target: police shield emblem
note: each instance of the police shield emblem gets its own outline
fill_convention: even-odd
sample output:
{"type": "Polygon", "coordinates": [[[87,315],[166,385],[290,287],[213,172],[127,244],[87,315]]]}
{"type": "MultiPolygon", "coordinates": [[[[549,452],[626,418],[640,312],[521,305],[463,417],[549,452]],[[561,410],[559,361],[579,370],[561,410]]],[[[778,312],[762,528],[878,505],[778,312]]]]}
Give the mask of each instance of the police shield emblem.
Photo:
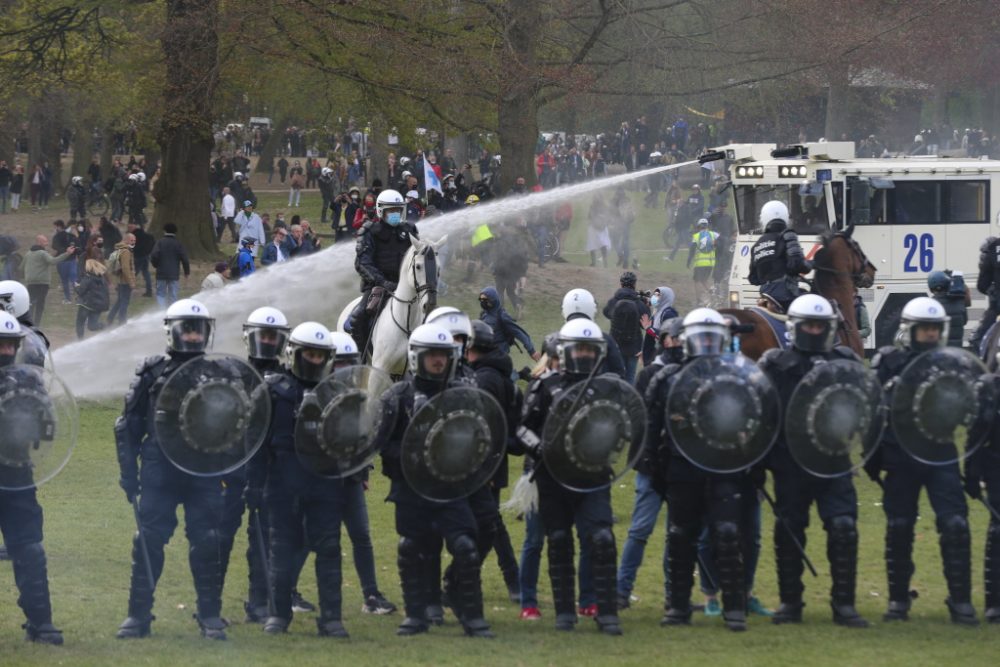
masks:
{"type": "Polygon", "coordinates": [[[785,416],[785,435],[787,446],[794,459],[807,471],[816,476],[827,478],[849,474],[863,466],[878,445],[886,422],[882,388],[875,374],[858,362],[841,359],[817,365],[799,382],[789,401],[785,416]]]}
{"type": "Polygon", "coordinates": [[[60,378],[42,366],[16,364],[0,369],[0,490],[13,491],[37,487],[51,479],[63,469],[70,457],[77,441],[79,414],[74,396],[60,378]]]}
{"type": "Polygon", "coordinates": [[[405,479],[418,494],[430,500],[443,502],[463,498],[475,492],[493,476],[503,459],[507,434],[505,415],[498,402],[488,393],[474,388],[457,387],[448,389],[432,398],[415,413],[405,432],[401,446],[401,465],[405,479]]]}
{"type": "Polygon", "coordinates": [[[379,398],[393,383],[386,373],[368,366],[351,366],[337,370],[304,396],[296,422],[295,435],[295,449],[301,463],[309,471],[322,477],[339,478],[351,475],[369,465],[379,450],[376,438],[384,407],[379,398]]]}
{"type": "Polygon", "coordinates": [[[894,389],[890,406],[890,421],[897,440],[904,450],[918,461],[932,465],[945,465],[961,460],[975,451],[987,438],[995,416],[997,392],[983,363],[969,352],[952,346],[927,351],[915,358],[894,381],[894,389]]]}
{"type": "Polygon", "coordinates": [[[185,472],[198,476],[212,476],[226,474],[245,464],[263,443],[270,422],[271,404],[266,385],[255,369],[242,359],[228,355],[215,354],[195,357],[182,365],[167,379],[157,398],[154,415],[155,434],[162,450],[172,463],[185,472]]]}
{"type": "Polygon", "coordinates": [[[588,492],[606,488],[632,468],[640,455],[644,440],[646,423],[646,411],[642,399],[632,386],[616,376],[602,375],[573,385],[560,394],[553,403],[542,436],[542,457],[547,470],[558,483],[573,491],[588,492]]]}
{"type": "Polygon", "coordinates": [[[681,454],[697,467],[716,473],[733,473],[749,468],[766,456],[780,429],[780,401],[776,390],[769,378],[750,359],[738,354],[699,357],[685,365],[672,386],[667,400],[666,417],[669,432],[681,454]]]}

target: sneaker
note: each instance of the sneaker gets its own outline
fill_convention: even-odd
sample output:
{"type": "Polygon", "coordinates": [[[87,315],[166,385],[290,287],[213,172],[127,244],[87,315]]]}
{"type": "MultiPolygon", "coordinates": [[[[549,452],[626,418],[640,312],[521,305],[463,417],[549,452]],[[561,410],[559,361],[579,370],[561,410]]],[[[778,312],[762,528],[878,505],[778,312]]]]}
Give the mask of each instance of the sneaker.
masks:
{"type": "Polygon", "coordinates": [[[711,617],[715,617],[720,616],[722,612],[720,603],[716,598],[708,599],[704,607],[704,615],[711,617]]]}
{"type": "Polygon", "coordinates": [[[591,605],[580,607],[578,610],[578,614],[581,616],[592,617],[596,617],[598,612],[597,604],[591,604],[591,605]]]}
{"type": "Polygon", "coordinates": [[[386,599],[382,593],[377,592],[366,597],[361,609],[362,613],[380,615],[386,615],[394,612],[398,609],[393,603],[386,599]]]}
{"type": "Polygon", "coordinates": [[[773,611],[766,608],[761,601],[757,597],[753,595],[749,597],[747,605],[747,610],[749,613],[766,617],[773,617],[773,611]]]}
{"type": "Polygon", "coordinates": [[[314,604],[304,599],[302,595],[297,590],[293,590],[292,597],[292,611],[299,613],[315,612],[316,608],[314,604]]]}
{"type": "Polygon", "coordinates": [[[540,610],[536,607],[528,607],[523,609],[520,613],[520,619],[530,621],[541,620],[541,615],[540,610]]]}

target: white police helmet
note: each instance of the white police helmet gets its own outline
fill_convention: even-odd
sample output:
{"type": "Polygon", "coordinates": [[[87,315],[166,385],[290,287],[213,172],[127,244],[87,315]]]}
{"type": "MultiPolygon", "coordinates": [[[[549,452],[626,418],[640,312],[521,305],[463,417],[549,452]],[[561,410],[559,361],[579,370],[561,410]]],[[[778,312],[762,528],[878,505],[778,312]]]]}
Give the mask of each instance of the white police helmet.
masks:
{"type": "Polygon", "coordinates": [[[277,360],[284,350],[289,336],[289,326],[285,315],[279,310],[268,305],[257,309],[250,314],[243,326],[243,339],[249,358],[260,360],[277,360]]]}
{"type": "Polygon", "coordinates": [[[568,320],[571,315],[576,314],[584,315],[588,320],[592,320],[596,317],[597,309],[597,303],[592,293],[585,289],[577,288],[569,291],[565,294],[562,303],[562,313],[564,320],[568,320]]]}
{"type": "Polygon", "coordinates": [[[760,212],[759,222],[763,227],[774,220],[781,220],[787,226],[789,222],[789,214],[787,205],[780,201],[775,200],[765,203],[760,212]]]}
{"type": "Polygon", "coordinates": [[[25,335],[25,333],[16,318],[8,312],[0,311],[0,342],[11,342],[15,345],[11,354],[0,355],[0,367],[6,366],[15,362],[17,352],[25,335]]]}
{"type": "Polygon", "coordinates": [[[448,329],[456,343],[460,346],[462,354],[469,344],[472,338],[472,328],[471,321],[467,314],[455,307],[449,306],[443,306],[435,309],[427,316],[425,322],[439,324],[448,329]],[[459,341],[458,336],[464,336],[464,341],[459,341]]]}
{"type": "Polygon", "coordinates": [[[414,376],[425,379],[446,381],[452,378],[458,360],[459,350],[449,330],[441,324],[433,323],[427,323],[419,326],[412,332],[409,339],[408,360],[408,368],[414,376]],[[448,362],[444,371],[438,375],[426,370],[423,358],[428,352],[443,350],[448,353],[448,362]]]}
{"type": "Polygon", "coordinates": [[[0,310],[7,312],[16,318],[20,318],[26,314],[30,307],[30,299],[29,294],[26,288],[22,283],[12,280],[0,281],[0,310]]]}
{"type": "Polygon", "coordinates": [[[557,352],[559,357],[561,370],[565,373],[574,374],[588,374],[592,372],[597,364],[601,362],[605,356],[607,343],[599,326],[591,320],[582,318],[576,318],[565,323],[559,330],[557,352]]]}
{"type": "Polygon", "coordinates": [[[686,355],[690,357],[719,355],[728,350],[731,335],[729,325],[719,312],[709,308],[697,308],[689,313],[683,320],[683,331],[682,336],[686,355]]]}
{"type": "Polygon", "coordinates": [[[914,350],[924,351],[945,345],[948,337],[950,319],[941,303],[931,297],[917,297],[908,302],[904,307],[901,314],[901,320],[896,340],[904,346],[914,350]],[[940,333],[938,340],[930,343],[920,343],[915,340],[916,328],[927,326],[938,328],[940,333]]]}
{"type": "Polygon", "coordinates": [[[385,222],[391,226],[395,226],[401,223],[403,218],[406,206],[405,201],[400,193],[395,190],[388,189],[382,191],[378,196],[376,202],[376,213],[379,219],[385,222]]]}
{"type": "Polygon", "coordinates": [[[330,334],[336,349],[335,358],[335,363],[348,363],[351,365],[356,365],[360,364],[360,356],[357,345],[352,336],[342,331],[332,331],[330,334]]]}
{"type": "Polygon", "coordinates": [[[795,348],[807,352],[823,353],[832,350],[835,343],[837,324],[837,316],[830,302],[822,296],[815,294],[806,294],[796,298],[790,305],[787,313],[792,330],[792,343],[795,348]],[[823,330],[819,333],[810,333],[805,331],[803,326],[808,323],[822,324],[823,330]]]}
{"type": "Polygon", "coordinates": [[[210,345],[215,322],[205,305],[195,299],[181,299],[172,304],[166,311],[164,322],[169,349],[174,352],[191,353],[204,352],[210,345]],[[200,339],[188,337],[185,341],[185,334],[200,333],[200,339]]]}
{"type": "Polygon", "coordinates": [[[285,363],[290,372],[296,377],[306,382],[317,383],[323,379],[331,359],[336,351],[331,332],[321,323],[309,321],[298,325],[292,331],[285,349],[285,363]],[[320,352],[323,356],[323,361],[319,364],[304,359],[303,353],[306,349],[320,352]]]}

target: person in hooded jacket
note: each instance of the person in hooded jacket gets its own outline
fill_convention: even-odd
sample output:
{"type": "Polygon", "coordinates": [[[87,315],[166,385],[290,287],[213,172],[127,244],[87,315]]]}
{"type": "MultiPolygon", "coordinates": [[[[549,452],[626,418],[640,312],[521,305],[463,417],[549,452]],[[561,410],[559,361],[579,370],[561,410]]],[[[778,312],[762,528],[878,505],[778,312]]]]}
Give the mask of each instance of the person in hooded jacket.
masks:
{"type": "Polygon", "coordinates": [[[76,320],[76,332],[78,340],[84,339],[84,325],[91,331],[99,331],[104,328],[100,321],[100,316],[110,308],[110,299],[108,283],[105,276],[107,269],[100,261],[93,259],[87,259],[85,263],[85,272],[76,289],[79,303],[76,320]]]}
{"type": "Polygon", "coordinates": [[[674,307],[675,293],[669,286],[660,286],[653,291],[650,300],[650,305],[653,309],[652,317],[640,320],[645,332],[643,343],[642,355],[644,367],[650,365],[657,356],[659,344],[661,340],[662,328],[665,322],[680,316],[674,307]]]}
{"type": "Polygon", "coordinates": [[[529,335],[503,307],[499,294],[494,286],[487,286],[480,292],[479,300],[482,311],[479,318],[493,330],[497,347],[503,354],[509,354],[511,345],[519,341],[533,360],[537,361],[540,357],[529,335]]]}
{"type": "Polygon", "coordinates": [[[649,309],[636,291],[637,275],[631,271],[625,271],[620,278],[620,287],[608,301],[602,312],[611,323],[610,332],[621,351],[626,370],[624,379],[630,383],[634,381],[639,358],[644,344],[643,319],[651,316],[649,309]]]}

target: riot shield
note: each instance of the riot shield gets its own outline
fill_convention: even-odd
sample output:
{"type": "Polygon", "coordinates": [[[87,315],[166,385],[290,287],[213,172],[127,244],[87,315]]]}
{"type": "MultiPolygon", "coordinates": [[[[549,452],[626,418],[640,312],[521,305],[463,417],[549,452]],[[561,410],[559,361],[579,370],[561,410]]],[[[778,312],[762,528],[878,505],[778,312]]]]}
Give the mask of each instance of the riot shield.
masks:
{"type": "Polygon", "coordinates": [[[401,447],[401,464],[405,479],[418,494],[430,500],[443,502],[463,498],[475,492],[493,476],[504,457],[507,433],[505,415],[497,400],[479,388],[449,388],[431,399],[416,412],[405,431],[401,447]]]}
{"type": "Polygon", "coordinates": [[[644,403],[636,390],[629,384],[616,376],[602,375],[591,380],[577,383],[560,394],[551,407],[542,436],[542,457],[547,470],[557,482],[571,491],[590,492],[606,488],[632,468],[640,455],[645,436],[646,414],[644,403]]]}
{"type": "Polygon", "coordinates": [[[376,435],[382,416],[382,403],[379,399],[392,384],[392,380],[386,373],[368,366],[350,366],[336,371],[313,389],[305,394],[296,422],[295,435],[295,447],[299,460],[306,469],[319,476],[334,478],[346,477],[360,470],[369,464],[377,453],[376,435]]]}
{"type": "Polygon", "coordinates": [[[671,436],[681,454],[697,467],[716,473],[732,473],[747,469],[759,461],[767,454],[780,429],[780,401],[773,383],[753,361],[741,354],[700,357],[686,364],[678,374],[668,396],[666,412],[666,421],[671,436]]]}
{"type": "Polygon", "coordinates": [[[45,339],[31,328],[26,326],[22,326],[22,330],[25,334],[15,358],[15,363],[20,364],[38,366],[43,366],[52,371],[54,367],[50,351],[45,339]]]}
{"type": "Polygon", "coordinates": [[[808,472],[819,477],[829,478],[848,474],[862,467],[877,447],[886,422],[882,388],[875,374],[860,363],[842,359],[820,364],[807,373],[794,390],[787,407],[784,421],[786,443],[793,458],[808,472]]]}
{"type": "Polygon", "coordinates": [[[268,429],[271,413],[270,397],[265,382],[254,368],[242,359],[227,355],[213,354],[195,357],[185,363],[169,376],[159,393],[155,407],[154,430],[161,449],[174,465],[187,473],[198,476],[214,476],[229,473],[246,463],[261,445],[268,429]]]}
{"type": "Polygon", "coordinates": [[[77,440],[79,415],[75,398],[63,381],[42,366],[16,364],[0,369],[0,490],[10,491],[21,490],[39,486],[59,473],[69,460],[77,440]]]}
{"type": "Polygon", "coordinates": [[[944,347],[925,352],[914,359],[894,381],[894,390],[890,406],[890,420],[896,439],[906,452],[919,461],[931,465],[944,465],[956,462],[973,453],[987,438],[995,416],[997,393],[983,363],[970,353],[958,348],[944,347]]]}

